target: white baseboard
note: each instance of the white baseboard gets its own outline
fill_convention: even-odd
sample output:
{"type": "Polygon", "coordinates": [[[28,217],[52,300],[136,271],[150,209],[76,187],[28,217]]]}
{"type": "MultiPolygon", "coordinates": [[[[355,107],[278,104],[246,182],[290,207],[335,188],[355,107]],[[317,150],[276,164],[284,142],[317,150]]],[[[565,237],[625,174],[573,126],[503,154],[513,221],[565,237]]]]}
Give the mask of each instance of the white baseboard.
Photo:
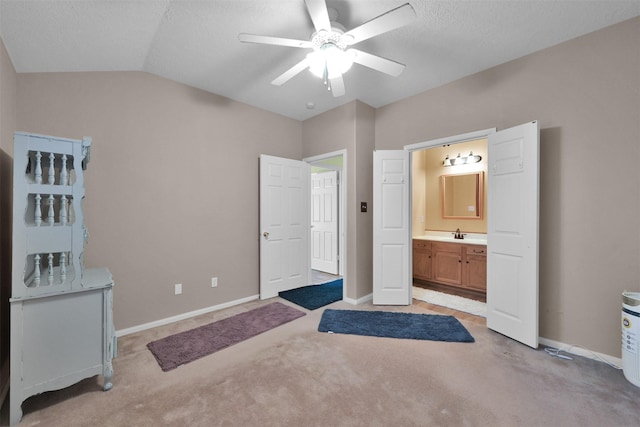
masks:
{"type": "MultiPolygon", "coordinates": [[[[116,336],[120,337],[134,333],[161,326],[200,315],[216,311],[259,299],[259,295],[255,295],[213,306],[162,319],[132,327],[123,329],[116,331],[116,336]]],[[[545,338],[539,337],[539,343],[546,346],[560,349],[565,352],[585,357],[602,362],[608,363],[617,367],[622,367],[622,359],[617,357],[596,352],[591,350],[545,338]]],[[[354,299],[344,297],[343,301],[353,305],[359,305],[372,300],[373,295],[372,293],[360,298],[354,299]]],[[[9,380],[0,391],[0,402],[2,402],[8,391],[9,385],[9,380]]]]}
{"type": "Polygon", "coordinates": [[[565,352],[610,364],[618,368],[622,368],[622,359],[612,356],[596,352],[582,347],[564,343],[541,337],[539,337],[539,343],[546,346],[556,348],[565,352]]]}
{"type": "Polygon", "coordinates": [[[350,304],[355,305],[359,305],[367,302],[371,300],[372,300],[372,292],[371,294],[365,295],[365,296],[358,299],[353,299],[344,297],[343,300],[344,301],[350,304]]]}
{"type": "Polygon", "coordinates": [[[213,306],[162,319],[132,327],[119,330],[116,331],[116,336],[120,337],[134,333],[161,326],[204,314],[235,306],[244,303],[259,299],[259,295],[254,295],[248,297],[213,306]]]}

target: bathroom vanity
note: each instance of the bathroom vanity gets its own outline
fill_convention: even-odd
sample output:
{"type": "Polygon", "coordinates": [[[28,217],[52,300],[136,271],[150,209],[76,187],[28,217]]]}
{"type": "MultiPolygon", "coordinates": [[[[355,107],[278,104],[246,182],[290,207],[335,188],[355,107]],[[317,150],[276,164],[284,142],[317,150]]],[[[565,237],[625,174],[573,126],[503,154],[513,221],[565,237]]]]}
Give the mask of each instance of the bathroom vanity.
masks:
{"type": "Polygon", "coordinates": [[[486,294],[486,243],[479,239],[454,239],[450,237],[427,235],[413,238],[413,278],[478,292],[486,294]]]}

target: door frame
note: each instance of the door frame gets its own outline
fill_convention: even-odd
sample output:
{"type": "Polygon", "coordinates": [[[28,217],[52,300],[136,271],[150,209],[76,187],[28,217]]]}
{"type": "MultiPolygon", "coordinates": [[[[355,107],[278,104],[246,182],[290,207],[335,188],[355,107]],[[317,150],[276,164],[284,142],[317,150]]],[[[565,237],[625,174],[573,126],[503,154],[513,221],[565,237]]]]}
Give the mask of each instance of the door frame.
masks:
{"type": "MultiPolygon", "coordinates": [[[[412,176],[413,164],[413,152],[436,147],[456,144],[481,139],[488,139],[489,135],[497,132],[497,128],[488,128],[486,129],[480,130],[432,140],[406,145],[402,149],[409,151],[409,194],[413,195],[413,180],[412,176]]],[[[409,221],[409,241],[407,244],[411,245],[411,240],[413,235],[412,224],[413,221],[409,221]]],[[[413,262],[412,258],[413,254],[410,249],[408,258],[409,266],[409,271],[412,271],[412,266],[413,262]]],[[[413,198],[412,195],[409,199],[409,212],[413,212],[413,198]]],[[[412,291],[412,286],[410,288],[412,291]]]]}
{"type": "Polygon", "coordinates": [[[347,246],[348,248],[347,238],[348,234],[347,229],[347,177],[348,175],[347,170],[348,158],[346,149],[335,151],[313,156],[303,158],[302,161],[313,165],[323,160],[336,157],[342,157],[342,167],[338,172],[338,230],[338,253],[339,257],[338,268],[338,273],[343,279],[343,300],[346,299],[347,291],[348,270],[347,265],[347,246]]]}

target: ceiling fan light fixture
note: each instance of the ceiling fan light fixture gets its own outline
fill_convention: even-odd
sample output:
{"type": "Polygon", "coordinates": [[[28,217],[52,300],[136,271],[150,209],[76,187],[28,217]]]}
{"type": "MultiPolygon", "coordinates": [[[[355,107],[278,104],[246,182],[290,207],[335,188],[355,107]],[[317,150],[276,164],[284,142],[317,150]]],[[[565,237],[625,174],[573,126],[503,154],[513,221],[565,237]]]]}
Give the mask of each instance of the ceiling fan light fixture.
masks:
{"type": "Polygon", "coordinates": [[[311,73],[320,78],[327,78],[331,79],[339,76],[347,72],[351,67],[354,61],[354,56],[353,52],[344,50],[332,43],[327,43],[320,48],[308,54],[307,57],[311,73]]]}

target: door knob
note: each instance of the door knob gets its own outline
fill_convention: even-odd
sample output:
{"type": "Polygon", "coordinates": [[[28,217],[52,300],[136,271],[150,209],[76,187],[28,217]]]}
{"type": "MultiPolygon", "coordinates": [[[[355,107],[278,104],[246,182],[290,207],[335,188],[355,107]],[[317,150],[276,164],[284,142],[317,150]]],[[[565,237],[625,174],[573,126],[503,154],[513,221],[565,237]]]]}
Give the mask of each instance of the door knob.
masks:
{"type": "Polygon", "coordinates": [[[269,236],[269,232],[268,231],[264,231],[263,234],[263,235],[267,240],[269,236]]]}

